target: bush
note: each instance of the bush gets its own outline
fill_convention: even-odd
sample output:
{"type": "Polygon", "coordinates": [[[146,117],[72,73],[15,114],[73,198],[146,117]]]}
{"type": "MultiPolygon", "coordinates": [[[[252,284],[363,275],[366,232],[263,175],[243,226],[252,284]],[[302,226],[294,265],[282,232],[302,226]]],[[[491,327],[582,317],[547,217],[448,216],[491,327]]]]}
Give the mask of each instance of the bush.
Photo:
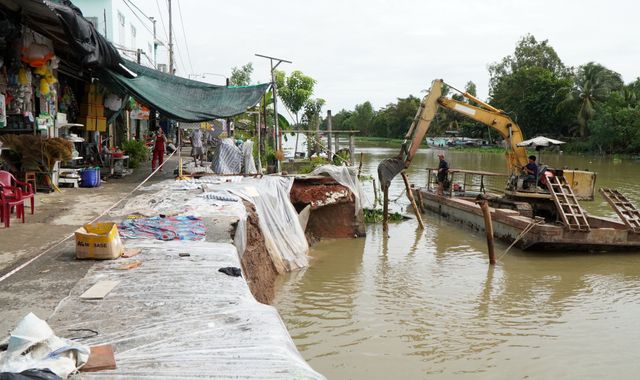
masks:
{"type": "Polygon", "coordinates": [[[129,156],[129,165],[131,168],[135,168],[139,167],[140,163],[144,162],[148,160],[149,152],[147,147],[144,142],[139,141],[135,140],[130,140],[123,143],[122,146],[123,151],[129,156]]]}

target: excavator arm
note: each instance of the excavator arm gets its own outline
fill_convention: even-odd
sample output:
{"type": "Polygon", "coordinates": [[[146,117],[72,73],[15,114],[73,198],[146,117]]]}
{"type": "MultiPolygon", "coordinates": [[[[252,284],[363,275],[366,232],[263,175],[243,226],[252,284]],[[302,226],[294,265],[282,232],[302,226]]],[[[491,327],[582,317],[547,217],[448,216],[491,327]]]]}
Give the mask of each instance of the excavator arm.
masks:
{"type": "MultiPolygon", "coordinates": [[[[439,106],[470,118],[486,125],[498,132],[506,142],[507,146],[506,156],[508,169],[513,179],[519,174],[523,166],[527,165],[527,153],[525,148],[516,145],[524,140],[521,129],[505,112],[490,105],[465,92],[458,92],[475,104],[466,103],[442,96],[444,83],[441,79],[432,81],[431,89],[422,101],[414,119],[405,137],[400,153],[397,157],[383,160],[378,167],[378,175],[382,191],[386,190],[395,176],[409,167],[430,126],[439,106]]],[[[573,170],[563,170],[563,175],[572,188],[579,199],[593,199],[595,184],[595,173],[587,171],[573,170]]]]}
{"type": "Polygon", "coordinates": [[[476,106],[442,96],[442,90],[445,83],[440,79],[433,81],[429,91],[422,101],[403,142],[400,153],[397,157],[383,160],[378,167],[378,176],[383,190],[388,188],[392,179],[398,174],[410,166],[411,162],[424,139],[430,125],[436,114],[438,106],[463,115],[486,125],[497,131],[509,145],[506,154],[508,167],[511,173],[517,175],[523,166],[527,165],[527,156],[525,148],[516,145],[523,140],[523,135],[517,124],[504,112],[480,100],[465,91],[462,95],[480,106],[476,106]]]}
{"type": "Polygon", "coordinates": [[[488,126],[498,132],[506,142],[508,147],[506,154],[508,168],[512,174],[518,174],[523,166],[527,165],[527,156],[526,149],[516,145],[524,140],[521,130],[515,122],[502,111],[491,106],[481,101],[466,92],[462,95],[479,104],[481,106],[475,106],[459,101],[444,97],[438,98],[437,103],[444,108],[463,115],[488,126]]]}

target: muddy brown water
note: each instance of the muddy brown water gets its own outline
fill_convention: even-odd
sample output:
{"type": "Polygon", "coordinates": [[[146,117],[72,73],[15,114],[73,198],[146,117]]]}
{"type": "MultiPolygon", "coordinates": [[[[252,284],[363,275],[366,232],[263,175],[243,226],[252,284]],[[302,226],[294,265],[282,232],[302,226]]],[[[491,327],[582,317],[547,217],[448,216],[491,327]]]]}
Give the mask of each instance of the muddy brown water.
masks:
{"type": "MultiPolygon", "coordinates": [[[[637,378],[640,371],[640,252],[606,254],[525,252],[514,249],[500,258],[507,245],[497,244],[499,263],[493,268],[489,268],[483,234],[468,230],[428,213],[424,215],[426,230],[420,233],[414,220],[390,225],[389,238],[384,238],[380,225],[369,225],[365,239],[324,241],[311,248],[312,264],[307,270],[282,278],[275,304],[301,353],[314,368],[331,379],[447,378],[536,379],[565,378],[637,378]]],[[[616,187],[640,206],[640,162],[590,156],[574,156],[543,153],[544,163],[592,170],[598,172],[597,187],[616,187]]],[[[505,172],[503,155],[447,151],[450,167],[505,172]]],[[[437,166],[436,150],[421,150],[415,160],[409,174],[412,183],[423,184],[426,180],[425,167],[437,166]]],[[[396,153],[397,149],[381,148],[360,148],[364,153],[363,172],[374,175],[379,161],[396,153]]],[[[593,214],[611,216],[616,215],[598,194],[594,202],[582,202],[586,209],[593,214]]],[[[402,194],[403,185],[399,178],[392,183],[391,200],[402,194]]],[[[392,207],[403,212],[408,205],[403,195],[392,207]]],[[[363,185],[368,198],[373,199],[371,183],[363,185]]]]}

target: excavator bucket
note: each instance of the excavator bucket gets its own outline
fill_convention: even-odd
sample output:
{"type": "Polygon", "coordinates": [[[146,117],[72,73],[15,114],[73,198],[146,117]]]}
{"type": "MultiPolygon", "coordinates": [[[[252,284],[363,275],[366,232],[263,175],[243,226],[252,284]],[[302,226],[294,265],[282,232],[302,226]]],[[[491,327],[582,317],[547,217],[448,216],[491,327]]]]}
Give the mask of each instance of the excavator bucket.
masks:
{"type": "Polygon", "coordinates": [[[405,169],[405,161],[400,158],[391,158],[389,159],[385,159],[379,164],[378,169],[378,176],[381,187],[383,191],[388,188],[393,178],[400,173],[405,169]]]}
{"type": "Polygon", "coordinates": [[[420,146],[429,128],[431,122],[435,117],[438,106],[438,100],[442,94],[442,90],[444,83],[440,78],[432,82],[431,87],[427,95],[424,97],[408,131],[405,136],[405,141],[402,146],[400,153],[396,158],[386,159],[381,162],[378,167],[378,175],[381,187],[383,190],[387,189],[392,179],[398,174],[408,167],[420,146]]]}

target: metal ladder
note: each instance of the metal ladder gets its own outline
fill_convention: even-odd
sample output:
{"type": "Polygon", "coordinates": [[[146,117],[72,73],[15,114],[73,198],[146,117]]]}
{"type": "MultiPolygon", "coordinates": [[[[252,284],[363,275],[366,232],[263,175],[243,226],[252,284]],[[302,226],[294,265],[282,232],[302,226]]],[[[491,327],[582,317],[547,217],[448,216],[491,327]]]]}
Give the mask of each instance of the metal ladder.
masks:
{"type": "Polygon", "coordinates": [[[586,217],[575,196],[571,188],[562,176],[555,176],[553,177],[547,177],[547,185],[548,189],[551,194],[559,214],[564,224],[569,230],[590,232],[590,227],[586,217]]]}
{"type": "Polygon", "coordinates": [[[625,196],[616,189],[605,188],[601,188],[598,190],[611,206],[623,222],[625,224],[630,228],[630,230],[636,233],[640,233],[640,210],[625,196]]]}

